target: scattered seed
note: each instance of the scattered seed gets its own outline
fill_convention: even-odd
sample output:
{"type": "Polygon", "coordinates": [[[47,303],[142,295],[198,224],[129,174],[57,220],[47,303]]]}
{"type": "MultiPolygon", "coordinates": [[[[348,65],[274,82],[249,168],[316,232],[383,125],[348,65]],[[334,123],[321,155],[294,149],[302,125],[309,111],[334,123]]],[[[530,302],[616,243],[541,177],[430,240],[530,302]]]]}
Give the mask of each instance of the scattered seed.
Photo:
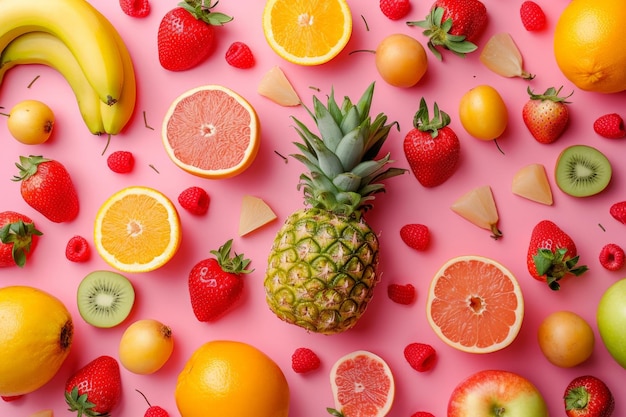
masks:
{"type": "Polygon", "coordinates": [[[31,88],[32,86],[35,82],[36,81],[40,78],[40,75],[38,75],[28,84],[27,88],[31,88]]]}
{"type": "Polygon", "coordinates": [[[160,173],[154,165],[150,164],[149,163],[149,167],[153,169],[157,174],[161,174],[160,173]]]}
{"type": "Polygon", "coordinates": [[[274,151],[275,153],[276,154],[283,159],[285,163],[288,163],[288,158],[287,158],[283,155],[277,151],[274,151]]]}
{"type": "Polygon", "coordinates": [[[146,111],[143,111],[143,115],[144,123],[145,127],[151,130],[154,130],[154,128],[150,126],[147,122],[146,111]]]}
{"type": "Polygon", "coordinates": [[[319,92],[322,90],[318,87],[313,86],[309,86],[309,89],[311,89],[317,92],[319,92]]]}
{"type": "Polygon", "coordinates": [[[598,225],[604,233],[605,231],[606,233],[606,230],[602,224],[598,223],[598,225]]]}
{"type": "Polygon", "coordinates": [[[363,15],[361,15],[361,17],[365,25],[366,31],[369,31],[369,26],[367,22],[367,21],[363,15]]]}
{"type": "Polygon", "coordinates": [[[107,137],[107,141],[105,147],[102,152],[101,155],[104,155],[106,151],[107,150],[111,140],[111,134],[108,134],[107,137]]]}

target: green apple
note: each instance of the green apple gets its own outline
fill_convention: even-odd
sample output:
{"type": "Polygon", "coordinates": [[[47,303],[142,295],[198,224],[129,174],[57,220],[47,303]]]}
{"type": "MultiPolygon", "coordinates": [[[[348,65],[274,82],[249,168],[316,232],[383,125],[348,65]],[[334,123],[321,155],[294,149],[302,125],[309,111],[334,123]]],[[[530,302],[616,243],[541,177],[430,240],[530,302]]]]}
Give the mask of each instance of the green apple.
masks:
{"type": "Polygon", "coordinates": [[[626,368],[626,330],[626,279],[621,279],[609,287],[602,296],[599,302],[597,310],[597,323],[600,336],[605,346],[613,358],[624,368],[626,368]]]}
{"type": "Polygon", "coordinates": [[[544,399],[540,392],[529,380],[515,373],[502,370],[484,370],[476,373],[463,380],[453,391],[449,400],[447,416],[449,417],[548,417],[548,409],[544,399]]]}

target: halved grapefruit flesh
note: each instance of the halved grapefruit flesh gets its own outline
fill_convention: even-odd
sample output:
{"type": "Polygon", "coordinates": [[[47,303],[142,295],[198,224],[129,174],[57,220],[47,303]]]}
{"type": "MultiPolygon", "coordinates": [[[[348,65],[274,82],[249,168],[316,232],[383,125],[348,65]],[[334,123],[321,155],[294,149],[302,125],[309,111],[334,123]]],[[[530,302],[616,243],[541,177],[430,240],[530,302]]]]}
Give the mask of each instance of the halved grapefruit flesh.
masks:
{"type": "Polygon", "coordinates": [[[255,110],[243,97],[226,87],[215,85],[206,85],[189,90],[176,98],[165,115],[162,130],[162,137],[166,152],[175,164],[187,172],[200,177],[212,179],[219,179],[231,177],[241,173],[249,167],[255,159],[260,145],[259,122],[255,110]]]}
{"type": "Polygon", "coordinates": [[[435,275],[430,286],[427,301],[427,318],[435,333],[448,345],[462,351],[473,353],[487,353],[496,351],[504,348],[513,342],[519,332],[523,320],[524,312],[523,296],[517,280],[508,269],[496,261],[482,256],[468,255],[453,258],[446,262],[435,275]]]}
{"type": "Polygon", "coordinates": [[[360,350],[348,354],[339,359],[332,367],[330,377],[335,404],[335,409],[328,409],[331,414],[346,417],[383,417],[387,415],[393,403],[395,391],[395,382],[390,368],[382,358],[368,351],[360,350]]]}

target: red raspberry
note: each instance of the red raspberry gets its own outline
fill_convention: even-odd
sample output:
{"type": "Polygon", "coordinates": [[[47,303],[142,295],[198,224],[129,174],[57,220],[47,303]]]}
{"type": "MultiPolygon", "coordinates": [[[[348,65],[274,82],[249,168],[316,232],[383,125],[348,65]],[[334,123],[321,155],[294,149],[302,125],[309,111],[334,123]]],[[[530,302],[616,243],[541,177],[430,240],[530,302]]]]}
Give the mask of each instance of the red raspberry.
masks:
{"type": "Polygon", "coordinates": [[[156,406],[150,406],[146,411],[144,417],[170,417],[168,412],[164,409],[162,407],[156,406]]]}
{"type": "Polygon", "coordinates": [[[416,292],[414,286],[410,284],[403,285],[397,284],[390,284],[388,287],[388,297],[394,302],[400,304],[407,305],[412,304],[415,298],[416,292]]]}
{"type": "Polygon", "coordinates": [[[434,417],[434,415],[428,412],[420,411],[411,415],[411,417],[434,417]]]}
{"type": "Polygon", "coordinates": [[[76,235],[69,240],[67,244],[65,254],[67,259],[73,262],[84,262],[88,260],[90,256],[90,250],[89,245],[86,239],[82,236],[76,235]]]}
{"type": "Polygon", "coordinates": [[[411,343],[404,348],[404,355],[410,366],[418,372],[424,372],[433,368],[435,364],[437,356],[435,349],[430,345],[423,343],[411,343]]]}
{"type": "Polygon", "coordinates": [[[150,5],[148,0],[119,0],[120,6],[123,12],[129,16],[139,18],[144,17],[148,15],[150,11],[150,5]]]}
{"type": "Polygon", "coordinates": [[[107,164],[110,169],[114,172],[119,173],[127,173],[131,172],[134,166],[134,158],[131,152],[125,151],[116,151],[111,153],[107,159],[107,164]]]}
{"type": "Polygon", "coordinates": [[[225,58],[228,64],[234,67],[241,69],[247,69],[253,67],[255,64],[255,60],[251,50],[248,45],[242,42],[235,42],[231,44],[226,53],[225,58]]]}
{"type": "Polygon", "coordinates": [[[525,1],[521,4],[520,11],[520,15],[522,23],[524,27],[527,31],[538,31],[543,30],[546,26],[546,17],[544,12],[540,6],[536,3],[532,1],[525,1]]]}
{"type": "Polygon", "coordinates": [[[611,243],[604,246],[601,250],[599,257],[600,262],[603,267],[608,270],[612,271],[616,271],[620,269],[624,266],[626,259],[624,250],[618,245],[613,243],[611,243]]]}
{"type": "Polygon", "coordinates": [[[192,186],[182,191],[178,197],[179,204],[186,210],[195,215],[204,215],[208,210],[210,202],[210,198],[207,192],[203,189],[196,186],[192,186]]]}
{"type": "Polygon", "coordinates": [[[593,127],[594,131],[599,135],[606,138],[613,139],[621,138],[626,136],[626,130],[624,126],[624,122],[622,118],[619,114],[615,113],[611,113],[601,116],[594,121],[593,127]]]}
{"type": "Polygon", "coordinates": [[[626,224],[626,201],[623,201],[615,203],[611,206],[609,211],[611,216],[620,222],[624,224],[626,224]]]}
{"type": "Polygon", "coordinates": [[[399,20],[405,17],[410,11],[411,5],[409,0],[380,0],[380,9],[385,16],[391,20],[399,20]]]}
{"type": "Polygon", "coordinates": [[[407,224],[402,227],[400,231],[400,235],[405,244],[414,249],[419,251],[423,251],[427,249],[429,245],[430,241],[430,232],[427,226],[420,224],[407,224]]]}
{"type": "Polygon", "coordinates": [[[312,371],[318,369],[321,363],[319,358],[315,352],[308,348],[301,347],[296,349],[292,355],[292,369],[297,373],[304,373],[312,371]]]}

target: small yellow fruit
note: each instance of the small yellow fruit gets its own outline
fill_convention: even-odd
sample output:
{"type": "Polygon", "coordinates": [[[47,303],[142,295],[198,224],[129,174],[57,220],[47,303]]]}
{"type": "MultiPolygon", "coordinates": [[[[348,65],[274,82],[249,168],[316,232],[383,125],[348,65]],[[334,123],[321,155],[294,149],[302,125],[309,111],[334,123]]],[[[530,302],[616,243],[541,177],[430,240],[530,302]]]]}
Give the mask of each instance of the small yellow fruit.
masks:
{"type": "Polygon", "coordinates": [[[411,87],[417,84],[426,73],[428,66],[427,56],[424,48],[421,43],[412,37],[407,35],[398,33],[390,35],[383,39],[379,44],[375,52],[375,61],[376,67],[383,80],[393,86],[405,88],[411,87]]]}
{"type": "Polygon", "coordinates": [[[538,329],[538,341],[541,351],[549,362],[559,367],[568,368],[576,366],[586,361],[593,353],[595,339],[593,331],[590,325],[581,317],[575,313],[568,311],[558,311],[550,314],[543,320],[538,329]]]}
{"type": "Polygon", "coordinates": [[[507,108],[502,98],[496,89],[488,85],[480,85],[471,89],[463,95],[460,101],[459,110],[460,121],[467,132],[472,136],[481,140],[495,140],[503,134],[508,124],[508,113],[507,108]]]}
{"type": "Polygon", "coordinates": [[[11,110],[7,122],[7,126],[12,136],[17,140],[22,143],[30,145],[41,144],[48,140],[52,132],[55,120],[54,113],[45,103],[35,100],[24,100],[15,105],[11,110]]]}
{"type": "Polygon", "coordinates": [[[170,327],[156,320],[150,319],[142,319],[133,323],[126,329],[121,338],[119,346],[119,357],[120,361],[125,368],[131,372],[138,374],[151,374],[159,370],[169,359],[172,353],[174,346],[174,341],[170,327]]]}

